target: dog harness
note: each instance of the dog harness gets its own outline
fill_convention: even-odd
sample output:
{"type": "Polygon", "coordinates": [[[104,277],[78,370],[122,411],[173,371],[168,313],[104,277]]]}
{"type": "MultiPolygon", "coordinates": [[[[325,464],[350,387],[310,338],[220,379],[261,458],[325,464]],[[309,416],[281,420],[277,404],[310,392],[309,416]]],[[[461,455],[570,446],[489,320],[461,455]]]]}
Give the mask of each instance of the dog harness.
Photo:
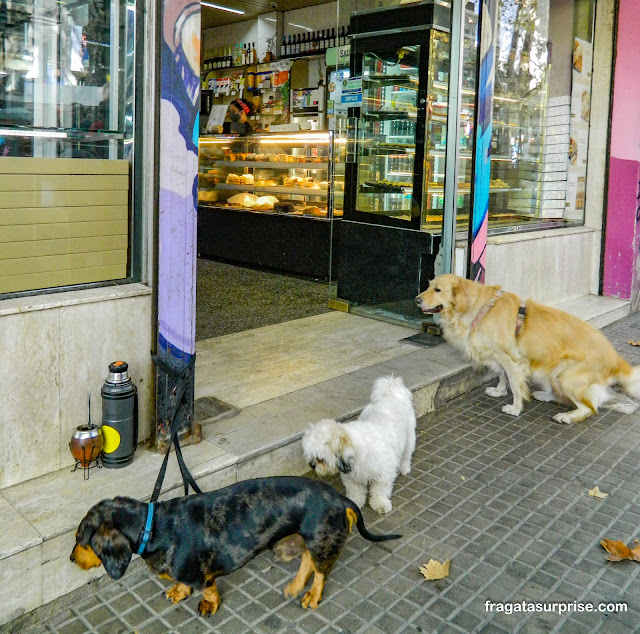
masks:
{"type": "MultiPolygon", "coordinates": [[[[483,306],[474,319],[471,326],[471,330],[474,330],[476,327],[494,305],[497,299],[502,295],[503,291],[498,289],[495,293],[493,298],[483,306]]],[[[526,316],[526,305],[523,300],[519,308],[516,320],[515,335],[518,337],[526,316]]]]}
{"type": "Polygon", "coordinates": [[[146,546],[150,540],[152,534],[151,529],[153,520],[154,510],[154,503],[149,503],[145,527],[141,535],[141,542],[137,554],[140,555],[144,552],[146,546]]]}
{"type": "Polygon", "coordinates": [[[494,296],[488,303],[483,306],[474,319],[472,323],[471,327],[472,331],[477,325],[486,315],[489,311],[494,305],[497,299],[502,295],[503,291],[501,290],[497,290],[494,295],[494,296]]]}

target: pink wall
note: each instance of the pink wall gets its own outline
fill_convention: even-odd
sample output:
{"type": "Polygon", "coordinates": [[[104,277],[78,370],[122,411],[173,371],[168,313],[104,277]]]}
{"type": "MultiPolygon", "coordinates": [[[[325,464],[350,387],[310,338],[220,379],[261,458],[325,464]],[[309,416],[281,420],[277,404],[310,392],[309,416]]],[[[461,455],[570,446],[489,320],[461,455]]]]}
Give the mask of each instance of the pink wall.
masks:
{"type": "Polygon", "coordinates": [[[640,266],[640,233],[637,219],[640,212],[640,73],[638,61],[640,57],[640,0],[620,0],[619,7],[611,132],[611,137],[604,266],[603,294],[633,300],[635,308],[638,301],[640,281],[637,271],[640,266]]]}

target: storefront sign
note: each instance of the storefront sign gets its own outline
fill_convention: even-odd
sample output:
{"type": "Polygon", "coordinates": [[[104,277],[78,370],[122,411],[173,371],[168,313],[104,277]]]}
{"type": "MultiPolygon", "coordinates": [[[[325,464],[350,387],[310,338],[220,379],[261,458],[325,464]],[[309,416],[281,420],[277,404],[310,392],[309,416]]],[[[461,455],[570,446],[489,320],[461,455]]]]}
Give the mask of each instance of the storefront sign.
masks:
{"type": "Polygon", "coordinates": [[[341,104],[358,105],[362,103],[362,77],[351,77],[343,80],[342,85],[341,104]]]}

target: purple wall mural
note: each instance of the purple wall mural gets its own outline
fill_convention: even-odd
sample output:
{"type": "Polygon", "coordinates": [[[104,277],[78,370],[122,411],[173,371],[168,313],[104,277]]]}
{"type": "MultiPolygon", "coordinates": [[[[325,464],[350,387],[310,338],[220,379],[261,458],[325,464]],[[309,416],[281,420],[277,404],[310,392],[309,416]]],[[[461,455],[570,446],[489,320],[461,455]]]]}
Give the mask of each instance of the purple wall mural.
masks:
{"type": "Polygon", "coordinates": [[[632,300],[634,309],[638,310],[640,253],[640,233],[638,225],[640,218],[640,108],[640,82],[638,72],[638,61],[640,54],[640,0],[620,0],[619,7],[614,76],[607,210],[604,256],[603,294],[632,300]]]}
{"type": "Polygon", "coordinates": [[[195,292],[198,155],[200,81],[200,3],[187,0],[165,0],[162,7],[161,28],[160,176],[159,208],[158,337],[157,443],[160,451],[167,447],[169,417],[175,405],[176,386],[186,382],[186,396],[178,411],[176,421],[179,430],[195,440],[199,440],[199,430],[192,424],[195,347],[195,292]]]}

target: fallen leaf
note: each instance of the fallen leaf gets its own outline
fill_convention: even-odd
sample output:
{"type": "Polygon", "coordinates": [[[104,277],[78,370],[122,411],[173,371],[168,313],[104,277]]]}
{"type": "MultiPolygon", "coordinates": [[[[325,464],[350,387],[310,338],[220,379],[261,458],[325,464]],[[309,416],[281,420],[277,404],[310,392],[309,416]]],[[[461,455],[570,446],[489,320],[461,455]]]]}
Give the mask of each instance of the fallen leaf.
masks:
{"type": "Polygon", "coordinates": [[[464,481],[466,481],[466,477],[465,476],[461,476],[461,479],[464,481]]]}
{"type": "Polygon", "coordinates": [[[449,574],[450,559],[447,559],[443,564],[434,559],[430,559],[428,563],[423,565],[420,569],[421,572],[427,580],[435,580],[447,577],[449,574]]]}
{"type": "Polygon", "coordinates": [[[629,339],[628,343],[629,345],[634,346],[640,346],[640,341],[630,341],[629,339]]]}
{"type": "MultiPolygon", "coordinates": [[[[634,549],[628,547],[625,543],[619,540],[615,541],[604,538],[599,542],[607,552],[611,554],[607,555],[608,561],[619,561],[628,559],[640,562],[640,546],[636,546],[634,549]]],[[[636,539],[636,544],[639,544],[636,539]]]]}
{"type": "Polygon", "coordinates": [[[596,485],[594,488],[588,491],[588,495],[594,497],[598,499],[603,499],[609,496],[609,494],[600,491],[598,486],[596,485]]]}

